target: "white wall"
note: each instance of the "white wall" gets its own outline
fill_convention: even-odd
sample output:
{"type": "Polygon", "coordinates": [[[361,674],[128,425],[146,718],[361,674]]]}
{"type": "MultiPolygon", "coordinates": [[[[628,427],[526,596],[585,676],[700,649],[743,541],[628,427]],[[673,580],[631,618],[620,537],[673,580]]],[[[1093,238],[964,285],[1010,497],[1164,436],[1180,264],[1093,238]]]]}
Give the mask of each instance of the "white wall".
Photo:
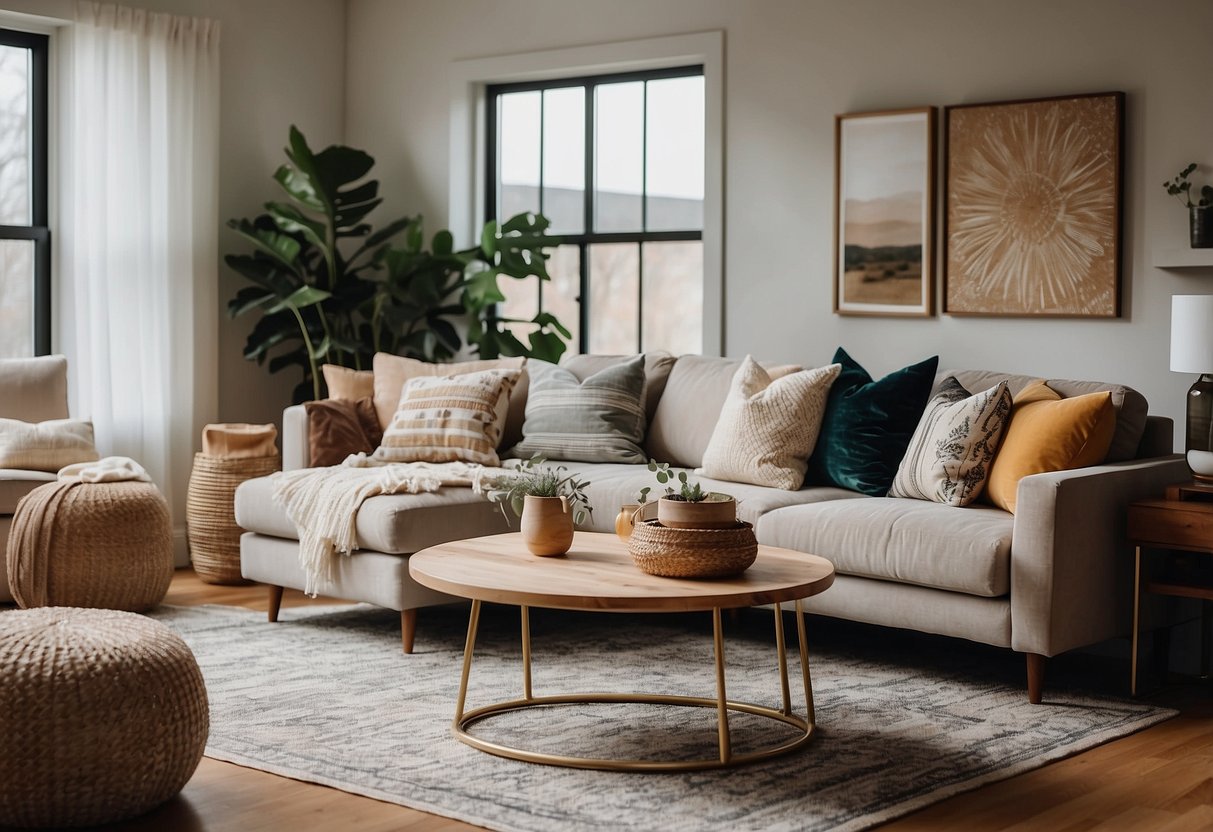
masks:
{"type": "Polygon", "coordinates": [[[1019,0],[852,0],[845,2],[797,0],[615,0],[609,3],[562,0],[349,0],[345,140],[376,155],[388,200],[381,217],[422,210],[432,231],[445,223],[448,205],[448,65],[454,60],[716,29],[725,33],[725,212],[726,352],[813,364],[826,363],[839,343],[876,374],[938,352],[942,366],[985,367],[1045,376],[1119,381],[1141,389],[1154,412],[1182,419],[1184,392],[1193,379],[1168,372],[1170,295],[1213,291],[1213,269],[1169,273],[1150,266],[1153,247],[1185,244],[1187,214],[1159,186],[1189,161],[1199,160],[1213,182],[1213,110],[1208,85],[1213,69],[1207,34],[1213,30],[1213,4],[1205,0],[1019,0]],[[833,117],[837,113],[922,105],[944,105],[1114,90],[1128,93],[1122,312],[1119,321],[934,318],[918,320],[840,318],[832,313],[833,117]]]}

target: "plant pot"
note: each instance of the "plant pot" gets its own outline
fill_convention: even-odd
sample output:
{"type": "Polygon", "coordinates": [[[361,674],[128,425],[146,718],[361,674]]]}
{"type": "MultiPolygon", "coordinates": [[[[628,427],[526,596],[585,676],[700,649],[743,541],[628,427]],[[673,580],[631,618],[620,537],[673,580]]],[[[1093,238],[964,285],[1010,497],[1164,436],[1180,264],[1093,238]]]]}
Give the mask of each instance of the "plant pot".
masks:
{"type": "Polygon", "coordinates": [[[662,497],[658,502],[658,520],[663,527],[679,529],[717,529],[730,528],[736,524],[736,503],[734,498],[726,495],[713,493],[706,500],[694,503],[662,497]]]}
{"type": "Polygon", "coordinates": [[[536,556],[553,556],[565,554],[572,545],[574,530],[573,518],[567,498],[563,497],[538,497],[526,494],[520,522],[520,532],[529,551],[536,556]]]}
{"type": "Polygon", "coordinates": [[[1192,205],[1189,209],[1190,219],[1190,248],[1213,248],[1213,206],[1200,207],[1192,205]]]}

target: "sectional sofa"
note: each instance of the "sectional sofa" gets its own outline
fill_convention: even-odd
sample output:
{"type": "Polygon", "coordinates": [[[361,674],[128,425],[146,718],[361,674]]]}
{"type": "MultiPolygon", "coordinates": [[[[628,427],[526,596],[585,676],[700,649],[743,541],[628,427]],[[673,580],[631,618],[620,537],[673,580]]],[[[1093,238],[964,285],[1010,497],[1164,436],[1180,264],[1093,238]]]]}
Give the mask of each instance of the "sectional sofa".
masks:
{"type": "MultiPolygon", "coordinates": [[[[1172,421],[1148,415],[1146,400],[1133,389],[1113,384],[1052,380],[1049,385],[1064,396],[1110,390],[1117,417],[1116,432],[1106,462],[1092,467],[1026,477],[1020,481],[1015,515],[981,502],[962,509],[920,500],[864,496],[841,488],[808,486],[795,492],[707,479],[704,485],[737,498],[739,517],[754,524],[759,542],[815,554],[832,560],[839,574],[831,590],[808,601],[808,612],[967,639],[1025,653],[1030,701],[1039,703],[1046,657],[1128,633],[1132,554],[1124,539],[1124,509],[1129,501],[1158,494],[1165,485],[1188,476],[1182,457],[1172,455],[1172,421]]],[[[408,554],[450,540],[500,533],[508,528],[498,508],[466,488],[444,488],[432,493],[372,497],[364,503],[355,523],[361,551],[340,559],[335,580],[321,587],[321,593],[366,602],[401,611],[404,650],[411,651],[419,608],[457,600],[414,583],[407,572],[408,554]]],[[[649,419],[645,450],[652,457],[689,470],[699,466],[739,361],[710,357],[647,355],[645,404],[649,419]]],[[[283,587],[303,588],[295,528],[273,499],[269,478],[243,483],[236,495],[236,519],[247,532],[242,539],[243,576],[270,585],[272,621],[283,587]]],[[[593,483],[588,491],[596,509],[589,529],[610,532],[617,509],[653,480],[644,465],[568,462],[568,469],[593,483]]],[[[283,460],[287,469],[308,466],[306,410],[294,406],[284,413],[283,460]]],[[[941,371],[936,382],[952,374],[969,390],[982,390],[1006,378],[1013,394],[1035,378],[981,370],[941,371]]],[[[620,358],[605,356],[574,356],[563,363],[581,380],[620,358]]]]}

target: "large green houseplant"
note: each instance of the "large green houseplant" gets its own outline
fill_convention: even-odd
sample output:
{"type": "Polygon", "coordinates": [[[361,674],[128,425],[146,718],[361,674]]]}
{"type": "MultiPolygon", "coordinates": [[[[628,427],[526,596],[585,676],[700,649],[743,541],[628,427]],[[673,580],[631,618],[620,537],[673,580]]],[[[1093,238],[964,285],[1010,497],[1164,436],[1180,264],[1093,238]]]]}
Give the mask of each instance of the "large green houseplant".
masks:
{"type": "Polygon", "coordinates": [[[294,400],[321,397],[319,364],[332,363],[359,369],[368,368],[374,352],[384,351],[430,361],[449,360],[463,347],[459,327],[465,327],[469,345],[483,358],[526,355],[555,362],[564,351],[570,332],[548,313],[526,321],[497,317],[496,304],[506,299],[498,284],[499,278],[548,280],[545,249],[559,242],[546,234],[549,223],[543,216],[522,213],[501,224],[487,223],[476,246],[456,251],[450,231],[437,231],[426,249],[421,216],[401,217],[375,230],[365,219],[381,202],[378,180],[366,179],[375,161],[365,152],[336,144],[314,153],[299,130],[291,126],[287,162],[273,174],[286,199],[265,203],[265,213],[251,219],[233,219],[227,225],[253,247],[252,253],[227,255],[226,264],[253,284],[240,289],[227,308],[233,318],[254,310],[263,312],[246,341],[244,358],[269,363],[270,373],[298,365],[304,373],[294,400]],[[524,343],[514,330],[529,329],[524,343]]]}

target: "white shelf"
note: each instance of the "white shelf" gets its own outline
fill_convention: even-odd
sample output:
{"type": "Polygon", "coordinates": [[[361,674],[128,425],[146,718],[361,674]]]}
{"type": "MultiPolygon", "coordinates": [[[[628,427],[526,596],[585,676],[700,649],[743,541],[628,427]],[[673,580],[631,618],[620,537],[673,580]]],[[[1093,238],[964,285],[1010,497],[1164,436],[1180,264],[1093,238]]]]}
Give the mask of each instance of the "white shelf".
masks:
{"type": "Polygon", "coordinates": [[[1213,268],[1213,248],[1192,248],[1186,247],[1176,247],[1156,248],[1153,252],[1153,265],[1158,268],[1168,269],[1175,268],[1213,268]]]}

